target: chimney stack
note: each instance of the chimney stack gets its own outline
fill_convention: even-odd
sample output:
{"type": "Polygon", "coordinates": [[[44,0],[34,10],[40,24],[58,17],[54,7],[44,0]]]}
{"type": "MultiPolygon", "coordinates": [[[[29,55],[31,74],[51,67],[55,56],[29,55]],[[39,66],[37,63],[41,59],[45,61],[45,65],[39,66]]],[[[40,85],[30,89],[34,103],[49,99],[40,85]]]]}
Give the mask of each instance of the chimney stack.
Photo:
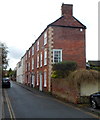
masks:
{"type": "Polygon", "coordinates": [[[62,16],[72,16],[73,14],[73,5],[71,4],[64,4],[63,2],[62,6],[61,11],[62,9],[62,16]]]}

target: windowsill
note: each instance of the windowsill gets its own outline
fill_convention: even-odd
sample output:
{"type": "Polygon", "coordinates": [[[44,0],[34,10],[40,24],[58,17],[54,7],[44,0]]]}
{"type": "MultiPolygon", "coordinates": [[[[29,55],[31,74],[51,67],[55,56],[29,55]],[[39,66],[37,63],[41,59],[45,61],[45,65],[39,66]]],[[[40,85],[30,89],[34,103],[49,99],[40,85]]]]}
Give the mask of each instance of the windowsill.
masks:
{"type": "Polygon", "coordinates": [[[46,43],[45,43],[44,46],[48,44],[46,43]]]}
{"type": "Polygon", "coordinates": [[[45,67],[47,64],[44,64],[45,67]]]}

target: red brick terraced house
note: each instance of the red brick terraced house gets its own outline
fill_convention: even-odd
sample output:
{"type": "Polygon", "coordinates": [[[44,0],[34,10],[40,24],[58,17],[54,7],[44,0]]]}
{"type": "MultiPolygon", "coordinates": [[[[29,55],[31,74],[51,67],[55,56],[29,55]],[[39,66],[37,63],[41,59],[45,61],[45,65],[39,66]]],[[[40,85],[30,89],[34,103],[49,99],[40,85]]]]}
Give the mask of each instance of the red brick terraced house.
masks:
{"type": "Polygon", "coordinates": [[[27,51],[24,56],[25,60],[25,79],[24,83],[30,86],[37,88],[41,91],[46,91],[50,92],[51,90],[51,78],[52,68],[52,64],[57,63],[63,61],[76,61],[78,65],[78,69],[79,68],[83,69],[86,68],[86,53],[85,48],[86,50],[85,39],[85,34],[86,26],[85,26],[73,16],[73,5],[71,4],[62,4],[62,10],[61,8],[62,14],[62,16],[58,19],[52,23],[47,26],[47,27],[41,34],[37,39],[27,51]]]}

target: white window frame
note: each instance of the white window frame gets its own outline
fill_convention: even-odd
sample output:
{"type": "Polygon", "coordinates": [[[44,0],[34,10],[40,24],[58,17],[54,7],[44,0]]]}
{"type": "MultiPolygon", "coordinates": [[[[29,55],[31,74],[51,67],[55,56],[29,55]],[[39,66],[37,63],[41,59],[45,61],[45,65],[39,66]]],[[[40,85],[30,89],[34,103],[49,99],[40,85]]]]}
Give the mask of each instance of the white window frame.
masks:
{"type": "Polygon", "coordinates": [[[34,55],[34,46],[32,46],[32,55],[34,55]]]}
{"type": "Polygon", "coordinates": [[[28,71],[28,62],[26,65],[26,71],[28,71]]]}
{"type": "Polygon", "coordinates": [[[34,58],[32,58],[32,71],[34,68],[34,58]]]}
{"type": "Polygon", "coordinates": [[[42,51],[40,54],[40,67],[42,67],[42,51]]]}
{"type": "Polygon", "coordinates": [[[30,49],[28,52],[29,58],[30,56],[30,49]]]}
{"type": "Polygon", "coordinates": [[[25,66],[27,72],[27,63],[25,66]]]}
{"type": "Polygon", "coordinates": [[[39,51],[39,39],[37,42],[37,51],[39,51]]]}
{"type": "Polygon", "coordinates": [[[44,35],[44,45],[48,44],[47,43],[47,32],[45,32],[44,35]]]}
{"type": "Polygon", "coordinates": [[[37,83],[35,84],[39,85],[39,72],[37,70],[37,83]]]}
{"type": "Polygon", "coordinates": [[[45,69],[44,74],[44,87],[47,87],[47,71],[45,69]]]}
{"type": "Polygon", "coordinates": [[[30,61],[28,64],[28,71],[30,71],[30,61]]]}
{"type": "Polygon", "coordinates": [[[27,55],[26,53],[25,59],[27,60],[27,55]]]}
{"type": "Polygon", "coordinates": [[[53,63],[57,63],[62,62],[62,49],[53,49],[53,63]],[[55,62],[54,58],[56,57],[54,55],[57,50],[57,52],[60,51],[61,52],[60,56],[60,60],[57,62],[55,62]]]}
{"type": "Polygon", "coordinates": [[[37,56],[37,68],[39,68],[39,53],[37,56]]]}
{"type": "Polygon", "coordinates": [[[45,49],[44,52],[44,65],[47,65],[47,49],[45,49]]]}

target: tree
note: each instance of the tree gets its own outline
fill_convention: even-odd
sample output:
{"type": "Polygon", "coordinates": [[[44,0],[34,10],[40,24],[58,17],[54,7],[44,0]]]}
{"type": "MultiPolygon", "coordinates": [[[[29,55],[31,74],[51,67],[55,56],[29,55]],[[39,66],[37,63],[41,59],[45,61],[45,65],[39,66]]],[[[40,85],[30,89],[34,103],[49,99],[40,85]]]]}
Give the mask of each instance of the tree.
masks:
{"type": "Polygon", "coordinates": [[[12,70],[11,67],[8,71],[7,69],[7,77],[11,78],[10,79],[15,81],[16,79],[16,69],[12,70]]]}
{"type": "Polygon", "coordinates": [[[0,43],[0,45],[2,49],[2,65],[3,75],[4,77],[4,74],[7,68],[8,64],[8,59],[7,58],[8,52],[7,48],[8,49],[5,43],[0,43]]]}
{"type": "Polygon", "coordinates": [[[14,73],[14,71],[10,68],[7,72],[7,76],[9,77],[13,77],[12,76],[14,73]]]}

